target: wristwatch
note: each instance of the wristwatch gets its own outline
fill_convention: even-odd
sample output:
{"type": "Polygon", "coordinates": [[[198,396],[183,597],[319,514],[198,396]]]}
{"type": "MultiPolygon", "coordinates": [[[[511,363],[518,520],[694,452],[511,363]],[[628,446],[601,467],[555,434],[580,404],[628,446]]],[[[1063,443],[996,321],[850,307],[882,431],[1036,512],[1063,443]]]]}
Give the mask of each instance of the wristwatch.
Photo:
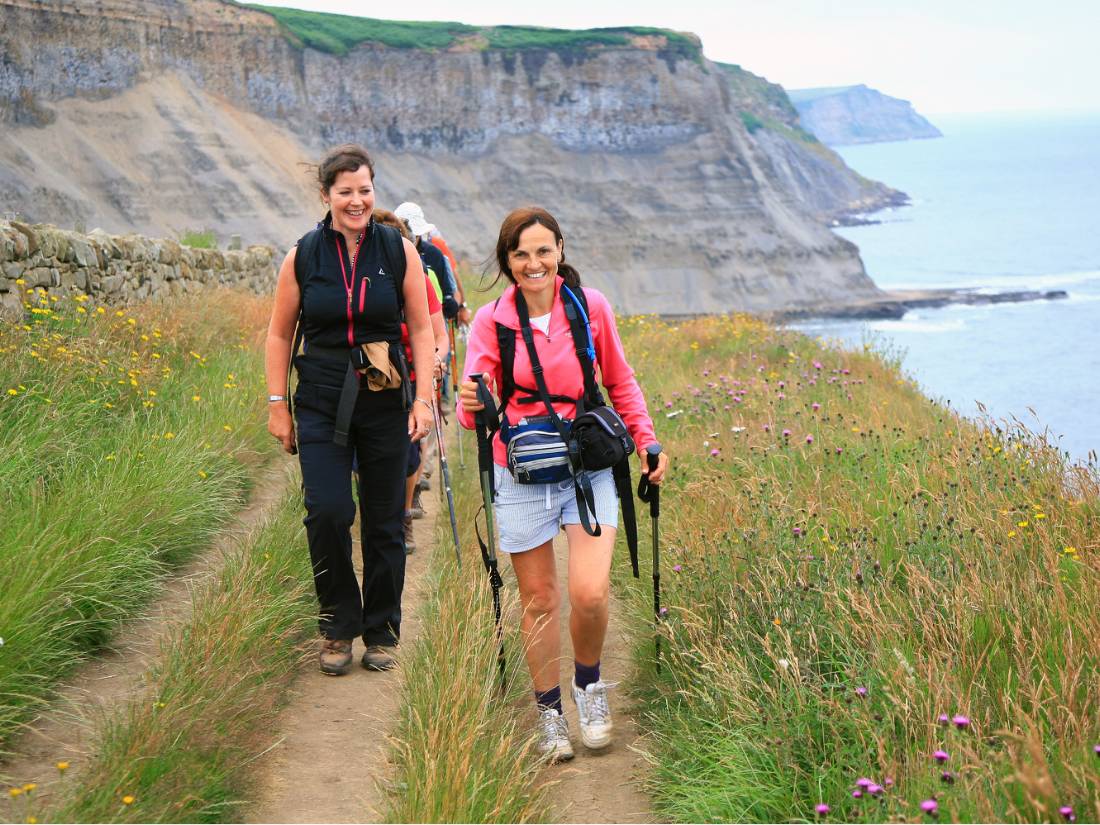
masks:
{"type": "Polygon", "coordinates": [[[268,403],[272,403],[283,402],[286,400],[286,396],[277,394],[270,394],[268,397],[268,403]]]}

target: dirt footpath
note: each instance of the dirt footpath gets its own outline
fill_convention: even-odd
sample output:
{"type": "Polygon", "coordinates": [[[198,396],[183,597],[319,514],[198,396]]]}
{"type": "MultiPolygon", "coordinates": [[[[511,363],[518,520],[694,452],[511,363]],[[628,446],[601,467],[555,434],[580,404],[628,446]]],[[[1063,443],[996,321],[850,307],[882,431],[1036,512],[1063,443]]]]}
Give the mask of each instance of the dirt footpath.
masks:
{"type": "Polygon", "coordinates": [[[145,688],[144,677],[161,656],[161,646],[177,626],[189,619],[194,605],[192,593],[219,573],[225,556],[268,516],[290,487],[294,465],[287,457],[277,457],[263,469],[246,507],[234,517],[212,544],[191,562],[166,578],[161,596],[147,609],[144,616],[126,624],[111,642],[110,646],[82,665],[59,687],[57,695],[41,715],[26,726],[26,733],[12,744],[12,755],[0,764],[0,781],[6,784],[37,783],[36,796],[42,803],[50,798],[53,785],[59,780],[55,762],[68,761],[72,767],[66,781],[70,784],[94,751],[96,725],[145,688]]]}
{"type": "MultiPolygon", "coordinates": [[[[601,751],[590,751],[581,743],[575,704],[572,700],[570,686],[573,675],[572,645],[569,633],[569,612],[566,576],[567,548],[564,533],[555,540],[559,586],[563,594],[561,682],[565,715],[568,720],[576,757],[570,762],[546,767],[543,772],[543,782],[554,784],[549,791],[552,821],[564,823],[654,823],[648,799],[640,786],[647,767],[646,760],[633,749],[639,739],[639,729],[629,712],[629,702],[622,690],[611,690],[610,698],[615,728],[611,745],[601,751]]],[[[624,632],[622,608],[612,596],[608,631],[601,660],[601,679],[613,682],[621,682],[631,677],[630,643],[624,632]]],[[[622,564],[624,559],[618,552],[613,563],[622,564]]]]}
{"type": "MultiPolygon", "coordinates": [[[[337,823],[380,822],[388,800],[379,789],[393,773],[388,758],[388,737],[398,720],[404,671],[400,666],[388,672],[369,672],[359,665],[364,643],[358,638],[353,647],[354,664],[351,672],[338,678],[320,673],[314,657],[306,660],[290,691],[290,700],[275,723],[281,738],[257,762],[247,822],[268,823],[337,823]]],[[[401,636],[403,648],[411,650],[420,630],[419,608],[424,600],[424,577],[432,550],[436,519],[440,510],[438,471],[431,477],[432,489],[421,494],[426,516],[413,524],[417,550],[407,558],[401,636]]],[[[361,556],[357,537],[353,549],[357,573],[361,574],[361,556]]]]}

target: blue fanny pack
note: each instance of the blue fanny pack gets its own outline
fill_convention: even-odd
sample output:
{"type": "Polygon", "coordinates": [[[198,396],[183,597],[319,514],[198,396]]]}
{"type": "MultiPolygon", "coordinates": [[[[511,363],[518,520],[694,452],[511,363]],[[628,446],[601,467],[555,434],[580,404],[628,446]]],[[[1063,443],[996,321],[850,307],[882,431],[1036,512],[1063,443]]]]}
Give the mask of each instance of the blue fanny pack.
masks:
{"type": "MultiPolygon", "coordinates": [[[[512,425],[505,419],[501,427],[501,440],[506,446],[508,469],[515,481],[521,484],[536,484],[559,483],[572,478],[573,474],[570,464],[568,448],[554,422],[549,416],[523,417],[516,425],[512,425]]],[[[568,430],[571,422],[563,419],[563,423],[568,430]]]]}

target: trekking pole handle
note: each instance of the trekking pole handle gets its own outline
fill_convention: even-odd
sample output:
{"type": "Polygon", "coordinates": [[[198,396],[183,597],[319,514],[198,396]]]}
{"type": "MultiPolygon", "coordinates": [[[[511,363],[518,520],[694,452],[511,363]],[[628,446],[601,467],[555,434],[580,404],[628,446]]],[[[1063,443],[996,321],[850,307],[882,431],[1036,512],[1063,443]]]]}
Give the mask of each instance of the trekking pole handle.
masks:
{"type": "Polygon", "coordinates": [[[485,408],[476,414],[478,416],[483,416],[483,420],[488,423],[496,420],[497,416],[497,410],[495,401],[486,383],[482,374],[470,374],[469,379],[477,384],[477,396],[478,400],[485,408]]]}
{"type": "MultiPolygon", "coordinates": [[[[660,490],[659,485],[649,483],[649,475],[643,475],[639,482],[638,489],[639,498],[650,505],[650,514],[652,518],[658,518],[660,509],[660,490]]],[[[650,474],[655,471],[659,465],[659,457],[662,451],[660,444],[655,443],[646,448],[647,469],[650,474]]]]}

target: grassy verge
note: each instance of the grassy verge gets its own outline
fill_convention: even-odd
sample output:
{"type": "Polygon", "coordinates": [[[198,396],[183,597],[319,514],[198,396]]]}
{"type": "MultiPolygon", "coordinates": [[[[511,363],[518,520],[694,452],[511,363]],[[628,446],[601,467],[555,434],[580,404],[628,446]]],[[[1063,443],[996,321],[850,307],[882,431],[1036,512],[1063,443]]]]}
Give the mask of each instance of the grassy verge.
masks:
{"type": "Polygon", "coordinates": [[[257,344],[269,309],[266,301],[235,293],[209,293],[177,302],[115,310],[84,300],[63,300],[27,290],[25,323],[0,325],[0,503],[0,579],[3,583],[0,617],[0,748],[80,657],[104,643],[118,624],[158,591],[160,577],[201,548],[242,503],[248,488],[249,470],[271,450],[263,428],[261,353],[257,344]]]}
{"type": "MultiPolygon", "coordinates": [[[[496,660],[497,652],[491,594],[478,552],[473,520],[480,503],[472,433],[463,432],[467,469],[460,472],[452,438],[450,454],[464,566],[460,573],[456,566],[446,504],[439,514],[432,558],[428,600],[422,609],[422,632],[403,665],[407,673],[400,721],[393,741],[397,778],[385,820],[397,822],[519,822],[546,821],[546,804],[535,784],[538,766],[527,727],[519,721],[519,699],[527,699],[528,678],[515,631],[505,636],[509,677],[502,691],[496,660]]],[[[504,591],[505,600],[515,598],[514,588],[504,591]]]]}
{"type": "Polygon", "coordinates": [[[314,612],[311,572],[306,552],[300,493],[294,492],[272,511],[272,517],[248,540],[229,553],[218,579],[195,594],[193,615],[173,632],[165,647],[166,659],[150,676],[148,692],[130,703],[103,727],[95,756],[65,793],[66,802],[38,815],[45,821],[82,822],[186,822],[241,821],[240,794],[244,768],[261,748],[284,688],[295,671],[300,657],[300,642],[311,632],[314,612]]]}
{"type": "MultiPolygon", "coordinates": [[[[624,321],[621,329],[674,464],[662,507],[665,670],[638,687],[655,761],[650,786],[658,816],[675,821],[914,820],[936,816],[961,821],[1051,820],[1069,818],[1100,819],[1100,680],[1100,496],[1097,468],[1067,468],[1056,448],[1018,428],[974,425],[924,397],[887,356],[849,352],[744,318],[713,318],[672,326],[647,317],[624,321]]],[[[642,673],[652,674],[651,602],[645,585],[633,589],[642,673]]]]}

